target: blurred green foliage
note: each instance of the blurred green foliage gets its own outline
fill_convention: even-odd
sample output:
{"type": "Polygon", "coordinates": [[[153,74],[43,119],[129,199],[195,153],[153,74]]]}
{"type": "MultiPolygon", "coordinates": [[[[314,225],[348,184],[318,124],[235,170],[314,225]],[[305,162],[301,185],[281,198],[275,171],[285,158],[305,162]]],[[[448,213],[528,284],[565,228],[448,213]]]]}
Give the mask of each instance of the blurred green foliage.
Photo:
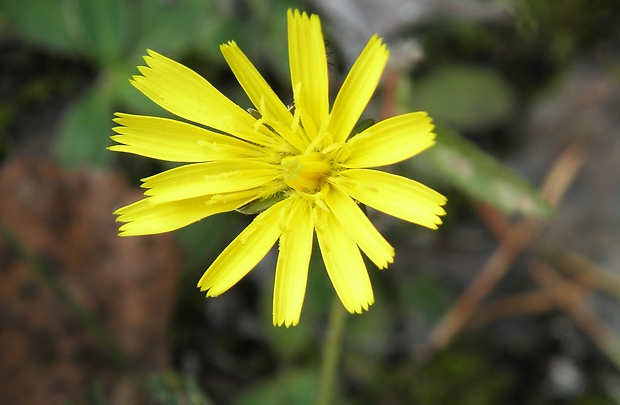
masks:
{"type": "Polygon", "coordinates": [[[137,72],[136,65],[141,63],[139,57],[149,48],[174,58],[192,53],[209,61],[209,70],[221,67],[224,61],[219,55],[218,44],[231,40],[237,40],[250,56],[257,57],[269,50],[272,67],[282,74],[286,66],[286,48],[280,36],[285,30],[286,18],[270,20],[271,12],[284,16],[287,8],[296,4],[271,1],[246,2],[247,9],[240,14],[233,5],[213,0],[185,0],[173,1],[143,0],[139,1],[123,0],[96,1],[86,0],[32,0],[22,1],[0,0],[0,11],[9,23],[26,41],[70,58],[81,58],[93,65],[98,73],[93,87],[84,91],[67,112],[61,123],[55,149],[56,159],[65,166],[90,165],[100,166],[109,164],[111,158],[105,147],[109,142],[112,113],[120,108],[135,112],[162,114],[160,110],[128,85],[127,80],[137,72]],[[272,41],[277,42],[277,46],[271,46],[272,41]]]}
{"type": "Polygon", "coordinates": [[[435,121],[463,131],[485,130],[507,121],[513,113],[516,101],[512,90],[506,81],[501,78],[496,71],[471,65],[460,64],[441,67],[430,73],[417,83],[406,77],[402,78],[399,88],[401,101],[399,105],[409,105],[414,110],[426,110],[435,121]]]}
{"type": "Polygon", "coordinates": [[[235,405],[255,405],[259,404],[282,405],[312,405],[314,397],[314,392],[316,385],[316,376],[313,371],[303,370],[289,370],[286,372],[282,373],[276,378],[263,381],[244,391],[234,402],[235,405]]]}
{"type": "Polygon", "coordinates": [[[565,63],[578,54],[586,53],[599,48],[611,48],[617,45],[620,40],[620,26],[617,19],[620,14],[620,3],[615,1],[601,0],[565,0],[560,3],[553,0],[522,0],[514,2],[518,12],[517,26],[527,42],[535,41],[540,44],[545,44],[544,49],[556,63],[565,63]]]}
{"type": "Polygon", "coordinates": [[[163,405],[175,405],[179,404],[194,405],[210,405],[214,403],[206,396],[193,378],[187,375],[182,375],[176,372],[171,370],[153,375],[148,379],[148,389],[155,403],[163,405]]]}
{"type": "Polygon", "coordinates": [[[475,354],[454,350],[450,350],[439,355],[422,370],[421,369],[417,378],[411,378],[411,392],[417,403],[424,404],[448,405],[452,404],[467,405],[492,405],[503,402],[508,388],[511,384],[511,374],[509,370],[492,364],[485,356],[479,353],[475,354]]]}

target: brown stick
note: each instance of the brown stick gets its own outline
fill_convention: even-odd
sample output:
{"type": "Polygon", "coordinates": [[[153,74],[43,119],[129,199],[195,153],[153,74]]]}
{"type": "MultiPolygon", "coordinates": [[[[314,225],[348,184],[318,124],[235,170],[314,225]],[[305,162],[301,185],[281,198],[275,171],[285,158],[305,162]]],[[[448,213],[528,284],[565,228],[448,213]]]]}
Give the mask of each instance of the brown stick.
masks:
{"type": "Polygon", "coordinates": [[[497,299],[479,307],[468,323],[468,327],[472,329],[480,327],[484,325],[508,317],[545,313],[558,309],[555,304],[543,291],[531,291],[520,293],[497,299]]]}
{"type": "Polygon", "coordinates": [[[583,303],[583,287],[575,282],[562,278],[551,266],[540,261],[533,261],[530,266],[529,273],[532,278],[543,288],[548,295],[574,322],[599,348],[619,369],[620,367],[620,340],[616,334],[583,303]]]}
{"type": "MultiPolygon", "coordinates": [[[[434,328],[429,338],[427,352],[443,349],[450,343],[456,334],[460,331],[482,301],[506,273],[516,257],[528,244],[541,225],[538,220],[526,219],[511,228],[501,237],[500,244],[487,261],[482,269],[452,307],[434,328]]],[[[541,194],[553,207],[558,205],[583,163],[583,148],[578,144],[571,144],[562,153],[548,173],[541,189],[541,194]]]]}
{"type": "Polygon", "coordinates": [[[558,244],[546,243],[542,243],[536,247],[536,252],[541,256],[551,263],[559,270],[571,276],[580,282],[614,296],[620,299],[620,275],[613,271],[593,262],[586,258],[558,244]]]}

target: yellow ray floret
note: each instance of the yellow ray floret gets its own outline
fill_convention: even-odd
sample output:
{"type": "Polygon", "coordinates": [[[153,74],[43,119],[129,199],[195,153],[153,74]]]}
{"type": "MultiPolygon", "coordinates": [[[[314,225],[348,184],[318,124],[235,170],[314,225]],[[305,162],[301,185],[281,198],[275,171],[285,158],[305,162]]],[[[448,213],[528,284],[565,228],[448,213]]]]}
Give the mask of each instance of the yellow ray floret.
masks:
{"type": "Polygon", "coordinates": [[[337,178],[332,179],[341,189],[353,198],[369,206],[392,216],[433,229],[442,223],[440,216],[446,213],[441,206],[446,203],[446,198],[428,187],[422,184],[406,178],[389,173],[365,169],[352,169],[344,172],[337,178]]]}
{"type": "Polygon", "coordinates": [[[226,291],[235,284],[251,270],[267,253],[281,235],[280,220],[280,214],[288,207],[289,201],[283,201],[276,204],[257,216],[247,228],[229,244],[199,280],[198,285],[202,291],[206,291],[208,296],[215,297],[226,291]]]}
{"type": "Polygon", "coordinates": [[[433,126],[429,117],[425,112],[416,112],[389,118],[374,125],[347,141],[349,155],[342,165],[349,168],[363,168],[385,166],[400,162],[419,153],[433,145],[435,136],[432,132],[433,126]]]}
{"type": "Polygon", "coordinates": [[[178,200],[202,196],[228,193],[252,189],[265,185],[280,175],[281,170],[265,162],[245,159],[230,160],[192,164],[178,167],[144,179],[142,187],[147,188],[145,195],[151,196],[152,201],[160,202],[178,200]]]}
{"type": "Polygon", "coordinates": [[[367,270],[357,245],[332,213],[322,212],[316,228],[317,237],[322,256],[330,279],[338,296],[347,310],[352,313],[360,313],[374,303],[374,297],[367,270]]]}
{"type": "Polygon", "coordinates": [[[113,151],[133,153],[152,158],[175,162],[201,162],[217,160],[233,159],[264,156],[264,154],[256,145],[228,136],[180,121],[164,118],[117,113],[114,122],[120,126],[113,128],[118,135],[111,136],[113,140],[119,143],[108,148],[113,151]]]}
{"type": "Polygon", "coordinates": [[[293,326],[298,324],[306,288],[308,268],[311,254],[314,229],[313,217],[311,213],[312,207],[305,198],[291,198],[288,210],[283,219],[282,232],[280,239],[278,260],[276,267],[273,300],[273,324],[278,325],[293,326]]]}
{"type": "Polygon", "coordinates": [[[294,95],[295,107],[302,112],[302,121],[304,125],[311,133],[310,138],[314,138],[316,130],[318,130],[328,114],[328,84],[326,50],[320,23],[319,17],[315,15],[309,15],[296,11],[289,10],[288,15],[289,63],[291,71],[291,78],[294,95]]]}
{"type": "Polygon", "coordinates": [[[389,57],[389,52],[381,39],[375,35],[370,40],[348,74],[334,102],[327,131],[334,135],[334,143],[344,142],[361,116],[377,86],[389,57]]]}

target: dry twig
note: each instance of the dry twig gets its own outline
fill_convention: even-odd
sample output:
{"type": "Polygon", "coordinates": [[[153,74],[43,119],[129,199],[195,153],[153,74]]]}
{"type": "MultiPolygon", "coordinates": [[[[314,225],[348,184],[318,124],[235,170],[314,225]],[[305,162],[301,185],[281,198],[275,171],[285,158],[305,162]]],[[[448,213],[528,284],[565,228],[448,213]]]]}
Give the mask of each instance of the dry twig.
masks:
{"type": "MultiPolygon", "coordinates": [[[[534,219],[524,219],[514,226],[508,227],[507,223],[496,222],[492,230],[500,234],[500,244],[487,261],[482,269],[452,307],[444,316],[436,326],[429,337],[428,350],[433,351],[445,348],[469,320],[481,302],[504,276],[519,253],[526,248],[543,223],[534,219]]],[[[548,173],[541,189],[541,194],[553,207],[558,205],[583,163],[584,155],[582,146],[575,143],[568,146],[556,161],[548,173]]]]}

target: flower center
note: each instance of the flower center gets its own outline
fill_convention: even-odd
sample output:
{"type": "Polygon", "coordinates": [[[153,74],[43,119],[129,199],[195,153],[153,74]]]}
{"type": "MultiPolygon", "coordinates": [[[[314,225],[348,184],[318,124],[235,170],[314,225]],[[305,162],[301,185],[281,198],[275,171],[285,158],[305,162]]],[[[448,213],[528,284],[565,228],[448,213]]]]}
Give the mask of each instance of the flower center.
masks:
{"type": "Polygon", "coordinates": [[[283,170],[284,180],[287,185],[295,190],[309,192],[313,193],[319,190],[331,170],[331,164],[323,159],[325,158],[318,152],[312,152],[307,154],[294,156],[288,156],[282,159],[281,164],[283,170]]]}

